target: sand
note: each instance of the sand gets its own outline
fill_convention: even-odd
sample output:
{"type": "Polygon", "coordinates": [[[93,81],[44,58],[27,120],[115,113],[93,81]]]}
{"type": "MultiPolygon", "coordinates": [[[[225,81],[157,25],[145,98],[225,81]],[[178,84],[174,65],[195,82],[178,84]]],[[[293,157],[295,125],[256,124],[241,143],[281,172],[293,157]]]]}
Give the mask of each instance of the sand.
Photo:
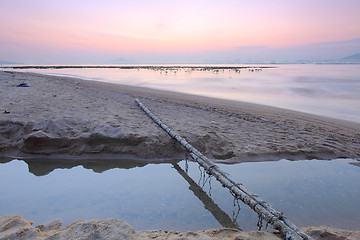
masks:
{"type": "MultiPolygon", "coordinates": [[[[167,161],[171,159],[182,159],[188,156],[184,149],[177,144],[142,112],[135,102],[135,98],[139,98],[156,116],[210,159],[219,162],[270,161],[284,158],[297,160],[302,159],[313,159],[354,158],[359,160],[360,152],[360,124],[348,122],[287,110],[242,102],[216,99],[163,91],[70,78],[27,73],[0,71],[0,160],[5,161],[13,158],[55,160],[60,162],[64,160],[85,161],[89,159],[116,159],[120,160],[137,159],[143,161],[167,161]],[[21,83],[27,83],[30,87],[15,87],[21,83]]],[[[130,231],[134,235],[125,239],[153,237],[176,239],[183,237],[191,239],[219,239],[224,238],[235,239],[232,234],[244,234],[251,239],[278,239],[277,235],[267,236],[264,232],[244,233],[234,230],[211,230],[200,233],[179,233],[158,231],[138,233],[128,227],[117,229],[120,220],[112,220],[108,222],[85,222],[97,227],[105,225],[119,232],[130,231]]],[[[19,222],[33,233],[34,239],[40,239],[50,233],[34,227],[18,215],[15,222],[19,222]]],[[[330,235],[325,227],[317,229],[313,228],[307,230],[315,234],[332,237],[337,230],[332,230],[330,235]]],[[[10,219],[4,221],[0,226],[0,239],[6,239],[10,219]]],[[[58,236],[70,236],[69,227],[58,236]]],[[[97,234],[103,234],[105,230],[94,230],[97,234]]]]}
{"type": "Polygon", "coordinates": [[[174,158],[184,158],[185,152],[143,113],[133,99],[138,98],[161,120],[209,158],[219,162],[266,161],[284,158],[293,159],[307,159],[360,158],[360,124],[345,122],[293,111],[241,102],[222,100],[170,92],[61,77],[40,75],[31,73],[0,72],[0,155],[14,157],[39,157],[88,159],[92,157],[115,158],[128,158],[158,160],[174,158]],[[16,84],[26,82],[31,87],[16,87],[16,84]]]}
{"type": "MultiPolygon", "coordinates": [[[[10,239],[25,240],[32,240],[49,239],[53,240],[72,239],[135,239],[182,240],[186,239],[207,240],[213,240],[217,239],[232,240],[238,239],[239,240],[278,240],[282,239],[281,235],[275,231],[274,233],[257,231],[247,232],[243,232],[239,230],[226,228],[194,232],[191,231],[183,233],[172,231],[161,231],[163,230],[137,232],[128,224],[124,220],[112,219],[100,220],[78,221],[62,229],[60,220],[55,220],[47,224],[36,226],[32,226],[32,222],[26,220],[19,215],[0,216],[0,240],[10,239]]],[[[325,227],[311,227],[303,229],[306,233],[315,239],[328,240],[355,240],[360,239],[360,232],[348,231],[325,227]]]]}

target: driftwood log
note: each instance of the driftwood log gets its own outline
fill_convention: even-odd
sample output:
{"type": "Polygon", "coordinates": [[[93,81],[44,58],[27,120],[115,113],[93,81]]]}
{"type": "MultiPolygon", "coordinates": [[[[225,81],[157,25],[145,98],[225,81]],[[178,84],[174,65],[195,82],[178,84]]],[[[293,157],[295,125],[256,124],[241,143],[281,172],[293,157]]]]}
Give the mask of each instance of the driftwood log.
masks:
{"type": "Polygon", "coordinates": [[[190,156],[206,170],[208,174],[212,175],[221,183],[223,187],[227,187],[235,196],[241,200],[257,213],[259,217],[272,225],[274,229],[276,229],[280,231],[286,239],[291,239],[295,240],[302,239],[313,239],[294,224],[289,221],[282,213],[277,211],[264,201],[256,194],[252,192],[240,183],[233,181],[230,176],[202,154],[185,140],[172,130],[153,114],[137,98],[135,101],[146,114],[159,126],[172,138],[177,140],[182,146],[190,152],[190,156]]]}

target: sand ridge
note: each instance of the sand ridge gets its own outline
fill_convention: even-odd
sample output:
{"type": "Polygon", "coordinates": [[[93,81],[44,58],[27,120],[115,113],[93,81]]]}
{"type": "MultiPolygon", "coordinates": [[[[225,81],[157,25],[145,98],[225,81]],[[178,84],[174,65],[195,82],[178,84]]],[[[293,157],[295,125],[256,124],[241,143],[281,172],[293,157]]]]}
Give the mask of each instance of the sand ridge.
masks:
{"type": "MultiPolygon", "coordinates": [[[[48,239],[56,240],[57,239],[144,239],[171,239],[175,240],[186,239],[205,239],[209,240],[226,239],[272,240],[277,240],[282,239],[281,235],[277,232],[263,232],[259,231],[245,232],[235,229],[224,228],[195,232],[190,231],[184,233],[173,231],[161,231],[163,230],[137,232],[128,224],[124,220],[112,219],[99,220],[95,219],[87,221],[81,220],[62,228],[62,224],[60,220],[56,220],[39,226],[32,226],[33,223],[23,218],[19,215],[9,215],[0,217],[0,239],[11,239],[26,240],[31,239],[35,240],[48,239]]],[[[360,238],[360,232],[349,231],[325,227],[311,227],[302,229],[315,239],[324,240],[340,240],[342,239],[355,240],[360,238]]]]}
{"type": "Polygon", "coordinates": [[[296,159],[304,159],[308,158],[329,159],[339,157],[360,158],[360,124],[346,122],[288,110],[247,103],[202,97],[177,93],[63,77],[49,76],[32,73],[0,71],[0,152],[1,156],[32,157],[74,157],[78,158],[104,155],[133,157],[139,159],[159,159],[184,158],[185,151],[180,147],[147,117],[136,104],[134,100],[138,98],[167,125],[184,137],[207,157],[216,161],[230,162],[276,160],[281,158],[296,159]],[[16,87],[16,84],[27,82],[31,87],[16,87]]]}

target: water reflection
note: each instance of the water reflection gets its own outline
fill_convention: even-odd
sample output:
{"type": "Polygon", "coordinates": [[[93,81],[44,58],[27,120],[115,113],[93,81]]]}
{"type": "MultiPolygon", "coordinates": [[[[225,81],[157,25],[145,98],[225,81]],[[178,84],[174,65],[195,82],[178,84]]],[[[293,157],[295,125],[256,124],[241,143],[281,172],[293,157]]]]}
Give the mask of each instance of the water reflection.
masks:
{"type": "MultiPolygon", "coordinates": [[[[107,218],[113,217],[125,220],[137,230],[149,230],[158,229],[184,231],[209,229],[223,227],[234,227],[246,230],[257,230],[263,223],[252,210],[234,197],[213,178],[208,175],[194,162],[176,160],[161,164],[157,163],[126,160],[90,160],[82,162],[70,160],[64,161],[48,161],[37,159],[27,159],[26,162],[8,159],[0,159],[0,193],[0,215],[19,214],[39,225],[59,217],[67,225],[80,219],[107,218]]],[[[244,163],[233,165],[221,165],[220,167],[272,205],[278,210],[282,212],[298,226],[323,225],[354,230],[359,230],[360,194],[358,183],[360,179],[359,168],[347,163],[355,163],[350,160],[316,161],[292,161],[282,160],[275,162],[244,163]]]]}
{"type": "MultiPolygon", "coordinates": [[[[231,228],[235,228],[240,229],[237,223],[236,222],[236,217],[232,219],[220,208],[206,192],[204,192],[203,188],[206,182],[204,183],[202,187],[201,187],[177,164],[173,164],[173,166],[178,172],[189,184],[189,190],[191,190],[194,194],[203,204],[205,209],[207,209],[215,218],[221,225],[222,227],[231,228]]],[[[240,210],[240,205],[238,205],[239,212],[240,210]]],[[[211,179],[211,176],[209,176],[209,179],[211,179]]],[[[203,175],[202,173],[201,176],[203,175]]]]}
{"type": "MultiPolygon", "coordinates": [[[[172,160],[150,161],[141,160],[119,159],[62,159],[32,158],[27,159],[22,160],[27,163],[30,173],[32,173],[36,176],[43,176],[48,174],[52,172],[56,169],[69,169],[73,168],[77,166],[81,166],[86,169],[90,169],[97,173],[101,173],[111,169],[129,169],[139,167],[143,167],[149,164],[153,164],[176,163],[182,160],[172,160]]],[[[13,160],[12,158],[0,158],[0,163],[5,163],[9,162],[13,160]]]]}

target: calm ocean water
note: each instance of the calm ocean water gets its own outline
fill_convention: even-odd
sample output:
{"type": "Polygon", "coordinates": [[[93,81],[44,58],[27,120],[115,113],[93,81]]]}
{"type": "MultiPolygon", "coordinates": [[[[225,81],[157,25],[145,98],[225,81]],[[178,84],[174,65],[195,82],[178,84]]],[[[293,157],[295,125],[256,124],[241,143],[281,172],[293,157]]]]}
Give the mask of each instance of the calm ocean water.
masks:
{"type": "MultiPolygon", "coordinates": [[[[356,64],[352,65],[324,65],[307,64],[303,65],[267,65],[275,68],[265,68],[260,71],[244,69],[239,72],[231,70],[210,71],[201,71],[185,69],[176,69],[159,71],[148,69],[109,69],[104,68],[88,69],[74,69],[69,68],[63,69],[29,69],[28,71],[50,74],[80,77],[86,79],[166,90],[226,99],[250,102],[278,107],[360,123],[360,65],[356,64]]],[[[245,66],[243,65],[227,65],[231,66],[245,66]]]]}
{"type": "MultiPolygon", "coordinates": [[[[2,163],[0,158],[0,181],[6,184],[0,184],[0,215],[20,214],[27,219],[34,221],[34,226],[45,223],[57,218],[62,219],[64,226],[81,219],[104,219],[112,217],[125,220],[137,230],[152,230],[157,229],[183,231],[212,229],[222,227],[238,227],[244,230],[257,230],[258,215],[242,202],[236,202],[228,190],[198,167],[197,163],[184,161],[158,164],[133,163],[132,168],[119,161],[109,169],[107,161],[100,159],[88,165],[69,167],[66,163],[62,166],[51,161],[27,160],[29,166],[23,161],[14,160],[10,162],[2,163]]],[[[356,161],[349,159],[339,159],[330,161],[292,161],[258,162],[229,165],[219,164],[219,167],[229,173],[235,180],[240,182],[253,191],[300,227],[311,226],[326,226],[360,231],[360,189],[358,185],[360,180],[359,167],[347,163],[356,161]]]]}

